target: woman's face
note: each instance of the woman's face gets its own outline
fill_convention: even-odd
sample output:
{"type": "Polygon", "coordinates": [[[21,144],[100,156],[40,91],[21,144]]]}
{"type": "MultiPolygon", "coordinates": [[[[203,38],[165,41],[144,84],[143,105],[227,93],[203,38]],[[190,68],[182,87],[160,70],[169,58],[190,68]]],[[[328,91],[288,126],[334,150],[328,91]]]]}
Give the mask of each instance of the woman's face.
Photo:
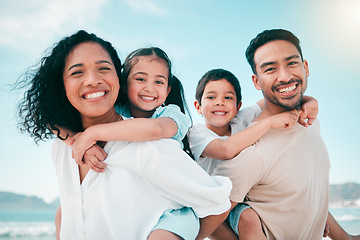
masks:
{"type": "Polygon", "coordinates": [[[105,116],[114,113],[114,104],[118,96],[119,88],[120,90],[119,80],[113,63],[109,54],[102,46],[97,43],[91,42],[85,42],[76,46],[65,59],[65,67],[63,71],[63,79],[67,97],[69,101],[80,113],[84,121],[84,117],[91,118],[105,116]]]}

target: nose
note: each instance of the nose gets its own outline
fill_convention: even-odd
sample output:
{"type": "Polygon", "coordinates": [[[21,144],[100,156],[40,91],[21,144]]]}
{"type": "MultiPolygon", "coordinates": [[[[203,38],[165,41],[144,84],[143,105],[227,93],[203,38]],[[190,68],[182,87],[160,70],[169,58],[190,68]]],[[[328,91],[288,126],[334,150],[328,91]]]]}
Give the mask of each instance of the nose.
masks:
{"type": "Polygon", "coordinates": [[[287,82],[294,77],[293,76],[293,75],[290,70],[286,67],[281,67],[283,68],[280,68],[278,77],[278,81],[281,82],[287,82]]]}
{"type": "Polygon", "coordinates": [[[218,99],[215,104],[217,105],[215,106],[223,106],[224,104],[224,103],[223,99],[218,99]]]}
{"type": "Polygon", "coordinates": [[[94,86],[94,87],[100,84],[101,84],[102,80],[100,76],[97,76],[99,75],[93,72],[89,72],[86,77],[84,81],[84,85],[89,86],[94,86]]]}
{"type": "Polygon", "coordinates": [[[144,86],[144,90],[148,92],[152,92],[154,88],[152,83],[149,81],[147,81],[144,86]]]}

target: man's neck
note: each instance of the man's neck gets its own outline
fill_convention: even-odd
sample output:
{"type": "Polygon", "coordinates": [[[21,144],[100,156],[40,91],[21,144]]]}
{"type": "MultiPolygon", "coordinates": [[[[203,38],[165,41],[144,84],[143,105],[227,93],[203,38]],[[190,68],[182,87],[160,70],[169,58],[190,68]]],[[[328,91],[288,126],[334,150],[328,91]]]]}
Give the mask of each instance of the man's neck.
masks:
{"type": "Polygon", "coordinates": [[[287,111],[285,108],[275,104],[271,103],[267,101],[265,101],[264,107],[262,111],[259,116],[255,119],[254,118],[254,122],[257,122],[271,116],[287,111]]]}

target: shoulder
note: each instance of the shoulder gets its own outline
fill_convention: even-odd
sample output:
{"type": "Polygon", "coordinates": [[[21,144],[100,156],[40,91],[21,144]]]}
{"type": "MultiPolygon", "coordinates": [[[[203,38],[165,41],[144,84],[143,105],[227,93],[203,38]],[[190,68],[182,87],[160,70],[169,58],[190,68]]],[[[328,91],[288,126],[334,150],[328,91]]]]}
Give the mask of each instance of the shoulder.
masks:
{"type": "Polygon", "coordinates": [[[201,123],[196,123],[190,128],[188,133],[189,139],[189,140],[192,138],[203,138],[206,136],[219,137],[218,135],[206,127],[206,125],[201,123]]]}
{"type": "Polygon", "coordinates": [[[129,106],[127,105],[122,105],[119,104],[115,105],[115,108],[116,112],[123,116],[127,118],[130,118],[131,116],[129,109],[129,106]]]}
{"type": "Polygon", "coordinates": [[[259,105],[258,104],[254,104],[250,106],[240,110],[238,113],[231,122],[231,127],[235,130],[232,130],[233,134],[246,128],[261,112],[262,111],[259,105]]]}
{"type": "Polygon", "coordinates": [[[183,121],[191,123],[190,122],[190,118],[183,113],[182,113],[180,109],[177,105],[171,104],[170,104],[166,106],[161,106],[156,109],[151,118],[166,117],[173,119],[176,122],[180,121],[183,122],[183,121]]]}
{"type": "Polygon", "coordinates": [[[153,115],[153,117],[157,115],[161,115],[162,114],[172,112],[178,112],[182,113],[180,109],[177,105],[173,104],[168,104],[170,105],[163,106],[159,106],[155,111],[153,115]]]}

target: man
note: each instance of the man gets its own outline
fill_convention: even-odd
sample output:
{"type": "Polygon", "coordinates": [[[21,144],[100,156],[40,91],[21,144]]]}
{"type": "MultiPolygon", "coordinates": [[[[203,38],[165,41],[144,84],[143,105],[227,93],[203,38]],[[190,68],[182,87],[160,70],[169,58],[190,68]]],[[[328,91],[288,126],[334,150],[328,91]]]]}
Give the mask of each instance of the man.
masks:
{"type": "MultiPolygon", "coordinates": [[[[329,190],[329,175],[330,163],[326,147],[320,135],[318,120],[308,127],[296,125],[290,129],[281,130],[277,129],[271,129],[254,145],[246,149],[232,160],[222,161],[215,170],[215,174],[227,176],[233,181],[233,188],[230,199],[233,203],[233,208],[239,203],[244,202],[256,211],[261,221],[263,231],[268,239],[322,239],[324,228],[328,214],[329,190]]],[[[288,31],[280,29],[265,30],[252,40],[246,52],[246,57],[252,68],[253,73],[252,79],[256,88],[262,91],[265,101],[264,109],[254,122],[258,121],[278,113],[295,109],[299,109],[302,97],[307,87],[307,79],[309,75],[308,63],[303,58],[298,38],[288,31]]],[[[237,232],[240,215],[243,208],[233,210],[229,219],[234,231],[237,232]]]]}

